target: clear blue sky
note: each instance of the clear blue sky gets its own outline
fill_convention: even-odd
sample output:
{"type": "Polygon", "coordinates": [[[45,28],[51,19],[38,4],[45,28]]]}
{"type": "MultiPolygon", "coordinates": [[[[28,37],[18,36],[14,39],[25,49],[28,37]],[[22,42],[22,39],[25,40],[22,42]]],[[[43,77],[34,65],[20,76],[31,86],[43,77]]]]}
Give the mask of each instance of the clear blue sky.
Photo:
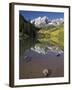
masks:
{"type": "Polygon", "coordinates": [[[20,11],[19,13],[27,20],[31,20],[35,18],[40,17],[46,16],[50,19],[51,19],[64,18],[64,13],[62,12],[63,13],[59,12],[46,12],[34,11],[20,11]]]}

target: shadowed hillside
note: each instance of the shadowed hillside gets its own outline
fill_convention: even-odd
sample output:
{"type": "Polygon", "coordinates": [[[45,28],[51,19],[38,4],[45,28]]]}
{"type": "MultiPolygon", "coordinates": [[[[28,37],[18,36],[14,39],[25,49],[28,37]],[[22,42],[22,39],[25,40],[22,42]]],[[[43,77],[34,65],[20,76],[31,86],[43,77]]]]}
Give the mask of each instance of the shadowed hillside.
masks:
{"type": "Polygon", "coordinates": [[[26,20],[25,19],[20,13],[19,18],[19,23],[20,21],[19,26],[20,38],[24,39],[31,38],[35,38],[36,36],[36,35],[38,28],[37,28],[32,24],[28,21],[26,20]]]}

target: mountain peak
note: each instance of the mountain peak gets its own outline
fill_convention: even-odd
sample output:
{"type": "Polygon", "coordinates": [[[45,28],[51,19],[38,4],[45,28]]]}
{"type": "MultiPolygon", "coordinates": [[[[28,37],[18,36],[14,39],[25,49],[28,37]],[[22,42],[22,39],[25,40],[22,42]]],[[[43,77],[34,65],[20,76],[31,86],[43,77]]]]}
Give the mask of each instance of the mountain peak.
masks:
{"type": "Polygon", "coordinates": [[[35,26],[40,27],[40,25],[43,25],[48,24],[48,20],[49,21],[47,16],[42,16],[44,17],[38,17],[32,20],[31,19],[31,23],[35,24],[35,26]]]}
{"type": "Polygon", "coordinates": [[[42,19],[48,19],[48,17],[47,16],[43,16],[42,19]]]}

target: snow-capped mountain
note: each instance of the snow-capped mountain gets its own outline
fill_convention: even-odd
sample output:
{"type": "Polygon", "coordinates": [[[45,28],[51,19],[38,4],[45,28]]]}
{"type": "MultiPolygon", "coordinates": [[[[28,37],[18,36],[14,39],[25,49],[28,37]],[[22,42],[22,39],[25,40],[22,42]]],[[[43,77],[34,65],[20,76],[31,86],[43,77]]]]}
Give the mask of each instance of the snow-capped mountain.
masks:
{"type": "Polygon", "coordinates": [[[51,22],[51,23],[59,25],[63,23],[64,23],[64,19],[62,18],[56,18],[58,19],[53,19],[51,22]]]}
{"type": "Polygon", "coordinates": [[[38,27],[41,27],[49,23],[49,20],[47,16],[43,16],[45,17],[39,17],[32,20],[31,19],[31,23],[38,27]]]}
{"type": "Polygon", "coordinates": [[[44,27],[52,25],[55,26],[59,25],[63,23],[64,23],[64,22],[63,18],[60,18],[51,20],[46,16],[42,17],[38,17],[30,21],[30,22],[36,26],[37,27],[44,27]]]}

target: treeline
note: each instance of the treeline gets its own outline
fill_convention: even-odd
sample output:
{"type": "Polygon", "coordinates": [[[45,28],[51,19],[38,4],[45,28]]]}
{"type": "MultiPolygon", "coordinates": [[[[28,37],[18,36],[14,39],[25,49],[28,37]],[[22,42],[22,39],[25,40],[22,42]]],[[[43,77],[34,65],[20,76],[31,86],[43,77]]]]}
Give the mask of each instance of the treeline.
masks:
{"type": "Polygon", "coordinates": [[[20,37],[25,38],[23,39],[30,38],[35,38],[37,34],[37,30],[40,30],[34,26],[34,25],[29,22],[30,21],[25,20],[25,19],[20,13],[19,18],[19,33],[20,37]]]}

